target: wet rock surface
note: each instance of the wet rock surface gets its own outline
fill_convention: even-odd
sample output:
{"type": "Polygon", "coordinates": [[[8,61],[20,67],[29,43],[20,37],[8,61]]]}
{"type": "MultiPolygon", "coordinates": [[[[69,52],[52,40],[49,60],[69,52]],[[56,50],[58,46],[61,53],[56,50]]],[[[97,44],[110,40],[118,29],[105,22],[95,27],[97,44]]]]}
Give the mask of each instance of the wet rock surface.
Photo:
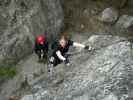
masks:
{"type": "Polygon", "coordinates": [[[55,75],[55,79],[49,82],[43,78],[39,81],[36,84],[32,85],[32,93],[23,97],[21,100],[29,100],[27,99],[34,100],[126,100],[133,97],[132,96],[132,65],[133,63],[131,53],[130,42],[126,39],[121,37],[108,35],[98,35],[90,37],[90,38],[86,44],[94,44],[93,47],[97,49],[90,52],[82,52],[70,58],[72,64],[69,68],[63,65],[59,65],[59,66],[55,68],[56,73],[55,75]]]}

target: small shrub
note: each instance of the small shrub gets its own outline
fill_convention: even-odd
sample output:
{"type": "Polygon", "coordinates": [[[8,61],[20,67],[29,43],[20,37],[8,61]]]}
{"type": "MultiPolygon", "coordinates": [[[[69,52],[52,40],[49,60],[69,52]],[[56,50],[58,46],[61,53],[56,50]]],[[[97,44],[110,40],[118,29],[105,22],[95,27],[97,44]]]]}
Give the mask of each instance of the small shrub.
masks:
{"type": "Polygon", "coordinates": [[[0,65],[0,79],[5,79],[3,80],[13,78],[17,73],[17,71],[15,65],[10,65],[4,64],[6,65],[0,65]]]}

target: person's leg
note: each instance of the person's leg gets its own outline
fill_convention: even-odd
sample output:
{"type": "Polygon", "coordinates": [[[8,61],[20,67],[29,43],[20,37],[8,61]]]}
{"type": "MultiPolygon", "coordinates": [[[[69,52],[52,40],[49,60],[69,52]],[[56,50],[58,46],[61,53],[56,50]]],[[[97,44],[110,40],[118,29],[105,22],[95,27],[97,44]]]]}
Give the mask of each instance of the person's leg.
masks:
{"type": "Polygon", "coordinates": [[[45,62],[48,60],[48,52],[45,50],[43,50],[43,58],[45,62]]]}
{"type": "Polygon", "coordinates": [[[65,56],[66,59],[65,64],[68,66],[70,66],[70,62],[67,54],[65,56]]]}
{"type": "Polygon", "coordinates": [[[52,81],[55,77],[55,67],[62,62],[61,60],[57,59],[56,59],[53,57],[50,58],[50,63],[48,67],[49,67],[48,70],[50,79],[52,79],[52,81]]]}
{"type": "Polygon", "coordinates": [[[53,64],[49,63],[51,64],[48,64],[48,76],[50,79],[50,80],[54,79],[54,68],[53,64]]]}
{"type": "Polygon", "coordinates": [[[54,67],[55,59],[54,57],[50,57],[48,61],[48,72],[52,71],[50,70],[52,66],[53,67],[54,67]]]}
{"type": "Polygon", "coordinates": [[[57,59],[56,59],[53,57],[52,56],[49,60],[49,62],[48,66],[49,64],[48,68],[48,72],[50,72],[51,67],[55,67],[62,62],[61,60],[57,59]]]}
{"type": "Polygon", "coordinates": [[[55,75],[54,68],[56,65],[55,66],[56,62],[56,61],[54,57],[50,57],[48,67],[48,78],[49,76],[50,80],[53,80],[55,75]]]}
{"type": "Polygon", "coordinates": [[[47,58],[48,56],[48,50],[47,52],[44,48],[43,52],[44,54],[43,53],[43,58],[47,58]]]}
{"type": "Polygon", "coordinates": [[[39,61],[41,58],[41,51],[39,50],[37,50],[36,53],[38,57],[39,61]]]}
{"type": "Polygon", "coordinates": [[[43,49],[43,58],[47,59],[48,53],[48,43],[45,43],[42,49],[43,49]]]}

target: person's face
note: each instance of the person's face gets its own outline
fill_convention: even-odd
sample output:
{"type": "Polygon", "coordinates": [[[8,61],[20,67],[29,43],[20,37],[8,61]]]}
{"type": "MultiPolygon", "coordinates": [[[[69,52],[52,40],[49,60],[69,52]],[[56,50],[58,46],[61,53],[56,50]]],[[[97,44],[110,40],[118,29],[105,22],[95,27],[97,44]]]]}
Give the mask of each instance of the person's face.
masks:
{"type": "Polygon", "coordinates": [[[64,48],[66,44],[66,40],[65,39],[61,39],[59,42],[62,48],[63,47],[64,48]]]}

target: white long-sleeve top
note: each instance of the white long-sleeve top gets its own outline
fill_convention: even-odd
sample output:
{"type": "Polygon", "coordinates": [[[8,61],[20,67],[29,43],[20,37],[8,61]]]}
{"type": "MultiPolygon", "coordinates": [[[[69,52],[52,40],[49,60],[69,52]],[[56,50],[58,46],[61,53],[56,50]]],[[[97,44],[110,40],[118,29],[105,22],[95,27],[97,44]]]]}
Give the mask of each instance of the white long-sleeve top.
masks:
{"type": "MultiPolygon", "coordinates": [[[[59,50],[55,52],[57,53],[56,54],[59,59],[63,61],[65,61],[67,59],[62,55],[60,50],[59,50]]],[[[82,43],[73,42],[73,46],[76,47],[85,48],[85,45],[81,44],[82,43]]]]}
{"type": "Polygon", "coordinates": [[[56,54],[60,60],[65,61],[66,59],[61,53],[59,50],[56,52],[56,54]]]}

